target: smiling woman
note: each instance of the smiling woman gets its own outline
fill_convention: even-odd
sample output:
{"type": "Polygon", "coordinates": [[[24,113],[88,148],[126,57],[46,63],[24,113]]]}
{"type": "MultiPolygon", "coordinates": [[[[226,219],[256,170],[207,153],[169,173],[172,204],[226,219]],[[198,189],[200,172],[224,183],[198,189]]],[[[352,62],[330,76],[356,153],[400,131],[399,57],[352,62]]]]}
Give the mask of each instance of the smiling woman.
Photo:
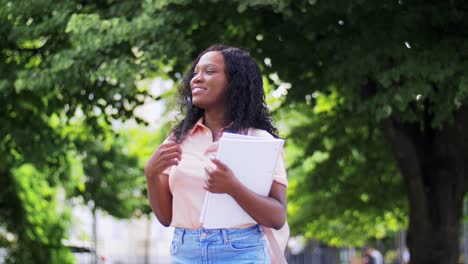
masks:
{"type": "Polygon", "coordinates": [[[249,54],[241,49],[219,45],[215,45],[202,52],[194,61],[180,89],[181,101],[185,116],[183,120],[172,129],[172,133],[148,160],[145,170],[150,204],[157,218],[163,225],[176,227],[171,249],[172,263],[285,263],[283,251],[290,231],[286,222],[286,196],[287,180],[282,156],[272,176],[274,179],[268,196],[261,196],[248,189],[237,179],[231,169],[219,160],[210,158],[217,153],[219,140],[224,131],[268,138],[277,137],[270,113],[265,103],[262,77],[258,66],[249,54]],[[205,229],[200,221],[200,217],[206,191],[214,193],[223,193],[232,197],[254,220],[246,225],[217,229],[205,229]],[[271,228],[282,231],[274,237],[271,228]]]}
{"type": "Polygon", "coordinates": [[[194,70],[193,76],[190,82],[190,86],[192,90],[192,104],[205,110],[205,112],[222,113],[224,112],[224,97],[227,84],[227,78],[225,68],[224,59],[222,53],[218,51],[216,51],[206,53],[202,56],[194,70]]]}

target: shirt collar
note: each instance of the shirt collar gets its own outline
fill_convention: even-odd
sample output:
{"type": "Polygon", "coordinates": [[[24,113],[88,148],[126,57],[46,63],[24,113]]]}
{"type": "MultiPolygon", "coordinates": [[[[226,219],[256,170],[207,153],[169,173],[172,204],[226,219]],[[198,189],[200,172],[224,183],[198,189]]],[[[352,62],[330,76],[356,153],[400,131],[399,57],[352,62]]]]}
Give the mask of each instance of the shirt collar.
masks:
{"type": "Polygon", "coordinates": [[[189,133],[190,134],[194,133],[198,128],[204,129],[208,129],[203,123],[204,118],[202,116],[197,122],[189,133]]]}
{"type": "MultiPolygon", "coordinates": [[[[194,133],[197,129],[205,129],[209,130],[210,129],[203,124],[204,119],[205,118],[201,117],[194,126],[193,129],[188,133],[190,134],[194,133]]],[[[225,131],[226,127],[224,127],[218,131],[218,138],[220,138],[224,131],[225,131]]],[[[227,126],[228,127],[233,123],[231,123],[227,126]]]]}

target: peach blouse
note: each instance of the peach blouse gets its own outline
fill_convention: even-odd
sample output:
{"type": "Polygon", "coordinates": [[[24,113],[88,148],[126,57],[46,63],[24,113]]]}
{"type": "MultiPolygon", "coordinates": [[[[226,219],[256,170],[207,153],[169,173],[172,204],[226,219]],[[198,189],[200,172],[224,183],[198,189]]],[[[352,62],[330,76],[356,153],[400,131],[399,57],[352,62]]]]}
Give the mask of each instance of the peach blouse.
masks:
{"type": "MultiPolygon", "coordinates": [[[[171,226],[190,229],[202,228],[202,224],[199,220],[206,192],[203,188],[205,176],[204,168],[212,164],[209,159],[210,155],[215,155],[217,151],[219,142],[213,142],[211,130],[203,124],[203,117],[195,125],[181,144],[182,156],[179,165],[170,167],[163,173],[169,176],[169,185],[173,198],[173,212],[171,226]]],[[[282,152],[274,174],[274,181],[275,181],[287,187],[288,184],[282,152]]],[[[283,228],[277,231],[272,229],[274,235],[280,247],[284,250],[289,234],[289,228],[287,223],[283,228]]],[[[265,130],[250,128],[247,134],[252,136],[268,138],[274,137],[265,130]]],[[[270,240],[274,237],[270,235],[268,238],[270,240]]],[[[169,141],[168,137],[165,141],[169,141]]]]}

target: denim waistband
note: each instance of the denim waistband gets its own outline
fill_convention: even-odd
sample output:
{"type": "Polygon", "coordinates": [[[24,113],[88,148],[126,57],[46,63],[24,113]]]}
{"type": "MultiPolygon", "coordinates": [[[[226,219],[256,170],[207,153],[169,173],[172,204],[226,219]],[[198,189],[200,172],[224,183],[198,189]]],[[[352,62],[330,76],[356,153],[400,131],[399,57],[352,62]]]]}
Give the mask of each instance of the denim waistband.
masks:
{"type": "Polygon", "coordinates": [[[185,240],[198,241],[205,241],[203,240],[212,241],[222,241],[226,242],[254,235],[263,236],[263,231],[261,227],[257,224],[246,228],[233,228],[211,229],[206,229],[202,228],[198,229],[187,229],[175,227],[174,232],[174,239],[182,242],[182,244],[185,240]]]}

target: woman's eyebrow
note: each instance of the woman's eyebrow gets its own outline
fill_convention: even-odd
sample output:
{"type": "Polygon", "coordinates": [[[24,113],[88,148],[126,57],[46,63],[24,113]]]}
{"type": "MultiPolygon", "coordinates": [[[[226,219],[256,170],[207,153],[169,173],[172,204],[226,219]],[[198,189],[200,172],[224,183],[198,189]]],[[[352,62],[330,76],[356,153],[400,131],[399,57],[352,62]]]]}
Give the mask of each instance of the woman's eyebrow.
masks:
{"type": "Polygon", "coordinates": [[[220,66],[217,64],[211,63],[208,63],[204,64],[199,64],[194,68],[196,69],[200,67],[217,66],[216,67],[220,66]]]}

